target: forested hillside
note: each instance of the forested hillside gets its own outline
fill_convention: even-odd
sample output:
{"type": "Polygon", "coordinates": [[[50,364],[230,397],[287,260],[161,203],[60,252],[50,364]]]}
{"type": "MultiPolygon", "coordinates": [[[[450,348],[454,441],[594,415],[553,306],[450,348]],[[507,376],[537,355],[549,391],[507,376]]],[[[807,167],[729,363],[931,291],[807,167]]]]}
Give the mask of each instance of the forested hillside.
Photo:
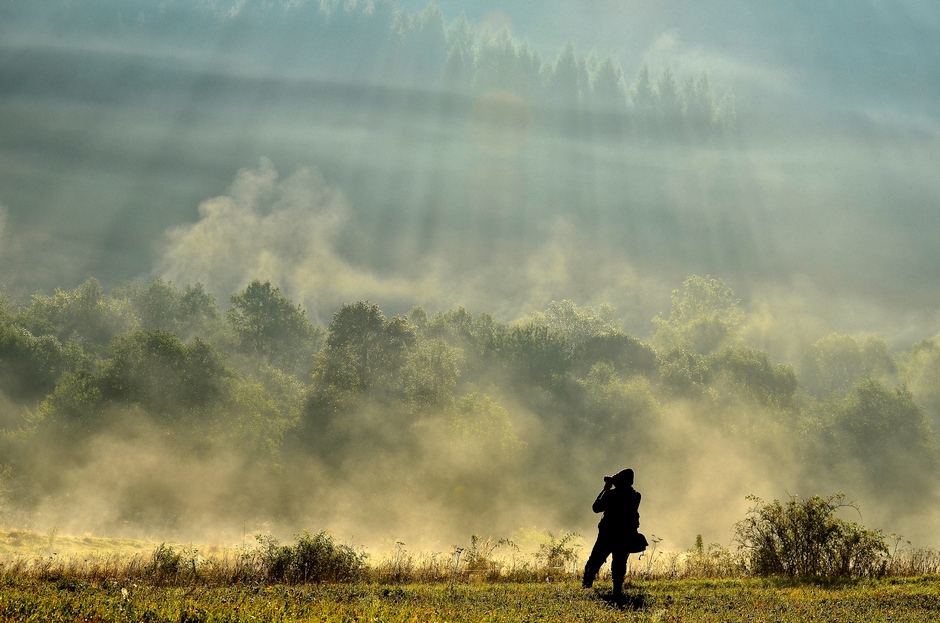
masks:
{"type": "Polygon", "coordinates": [[[273,284],[255,281],[221,305],[198,284],[181,287],[159,279],[106,291],[93,279],[74,289],[0,305],[0,456],[3,494],[0,521],[69,526],[78,529],[195,533],[215,528],[238,531],[245,526],[331,526],[369,539],[407,534],[435,538],[513,530],[530,524],[549,529],[590,526],[587,508],[601,475],[628,464],[637,468],[637,486],[646,493],[644,524],[678,546],[705,530],[723,539],[748,493],[847,492],[879,521],[916,527],[910,518],[927,517],[935,500],[940,419],[940,344],[930,338],[897,353],[876,336],[831,335],[819,340],[794,361],[780,362],[743,341],[746,311],[721,279],[691,277],[673,294],[672,307],[655,318],[652,336],[626,335],[615,309],[559,301],[509,324],[463,307],[430,314],[420,307],[391,319],[370,301],[349,302],[324,327],[315,324],[273,284]]]}

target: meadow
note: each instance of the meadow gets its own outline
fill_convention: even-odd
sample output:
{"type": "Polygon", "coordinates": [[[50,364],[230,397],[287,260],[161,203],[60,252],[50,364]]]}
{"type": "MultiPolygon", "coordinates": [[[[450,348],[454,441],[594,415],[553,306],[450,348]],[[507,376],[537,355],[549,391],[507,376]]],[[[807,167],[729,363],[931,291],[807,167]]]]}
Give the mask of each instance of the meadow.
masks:
{"type": "Polygon", "coordinates": [[[549,537],[535,554],[495,557],[498,543],[473,537],[468,548],[456,548],[448,555],[413,555],[402,548],[374,561],[367,554],[337,543],[326,533],[299,535],[296,544],[284,545],[269,537],[258,537],[251,547],[197,549],[139,542],[14,531],[0,534],[5,553],[0,558],[0,620],[15,622],[131,621],[154,622],[321,621],[325,622],[406,621],[926,621],[940,620],[940,578],[936,556],[925,558],[923,550],[895,556],[880,578],[823,578],[749,577],[734,554],[717,547],[680,553],[665,553],[632,563],[623,597],[612,596],[609,576],[603,575],[592,590],[581,589],[578,579],[579,558],[567,535],[549,537]]]}
{"type": "Polygon", "coordinates": [[[624,599],[613,599],[603,585],[588,591],[580,589],[577,581],[518,583],[436,583],[395,585],[375,583],[251,586],[144,586],[112,580],[88,582],[19,578],[6,574],[0,582],[0,620],[57,622],[90,621],[206,622],[217,621],[311,621],[338,622],[365,621],[846,621],[931,621],[940,619],[940,577],[930,577],[826,583],[747,579],[699,580],[690,579],[634,581],[626,588],[624,599]]]}

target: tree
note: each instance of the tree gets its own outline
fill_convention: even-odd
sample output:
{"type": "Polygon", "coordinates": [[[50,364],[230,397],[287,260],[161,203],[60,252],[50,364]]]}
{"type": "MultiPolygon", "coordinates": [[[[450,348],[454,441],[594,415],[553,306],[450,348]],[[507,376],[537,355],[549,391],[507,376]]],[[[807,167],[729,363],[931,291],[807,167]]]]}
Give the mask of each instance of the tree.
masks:
{"type": "Polygon", "coordinates": [[[489,451],[492,458],[500,458],[524,447],[524,443],[514,434],[511,419],[505,408],[485,394],[473,392],[460,398],[453,409],[452,426],[460,436],[489,451]]]}
{"type": "Polygon", "coordinates": [[[711,378],[707,357],[679,347],[675,347],[670,350],[658,354],[657,359],[660,379],[662,384],[674,393],[685,396],[699,396],[705,391],[711,378]]]}
{"type": "Polygon", "coordinates": [[[54,336],[48,335],[37,337],[0,312],[0,386],[7,397],[16,400],[39,400],[53,390],[60,376],[66,372],[90,368],[89,358],[81,348],[73,342],[69,342],[64,345],[54,336]]]}
{"type": "Polygon", "coordinates": [[[474,77],[474,58],[475,36],[473,28],[468,19],[465,12],[461,12],[460,17],[452,23],[446,32],[446,45],[448,49],[447,57],[444,66],[445,86],[454,90],[470,90],[474,77]]]}
{"type": "Polygon", "coordinates": [[[715,111],[714,97],[707,72],[703,72],[697,80],[690,78],[686,81],[683,91],[683,98],[685,102],[685,114],[688,126],[696,138],[703,139],[708,138],[712,134],[715,111]]]}
{"type": "Polygon", "coordinates": [[[639,71],[631,88],[631,101],[634,115],[638,127],[643,134],[650,134],[655,130],[657,105],[656,94],[653,90],[649,66],[645,63],[639,71]]]}
{"type": "Polygon", "coordinates": [[[511,37],[508,30],[503,29],[491,37],[481,42],[477,51],[475,66],[475,88],[480,92],[499,91],[513,92],[521,94],[522,78],[519,60],[511,37]]]}
{"type": "Polygon", "coordinates": [[[659,97],[659,113],[664,133],[669,136],[676,137],[681,134],[682,124],[682,101],[677,80],[671,67],[667,67],[663,72],[657,82],[657,89],[659,97]]]}
{"type": "Polygon", "coordinates": [[[717,106],[714,119],[718,129],[724,136],[732,136],[736,133],[737,127],[737,114],[735,104],[735,98],[733,93],[730,88],[724,95],[717,106]]]}
{"type": "Polygon", "coordinates": [[[589,369],[594,365],[601,362],[610,363],[619,373],[650,375],[656,370],[656,354],[648,344],[619,330],[615,330],[593,336],[585,340],[575,351],[575,360],[581,369],[589,369]]]}
{"type": "Polygon", "coordinates": [[[528,323],[512,328],[506,336],[502,349],[515,365],[522,378],[546,387],[552,385],[567,372],[571,364],[570,347],[566,339],[562,336],[549,330],[546,326],[528,323]]]}
{"type": "Polygon", "coordinates": [[[687,349],[699,354],[709,354],[720,348],[734,344],[738,339],[743,315],[738,306],[739,301],[721,279],[714,279],[710,277],[689,276],[683,284],[683,291],[675,290],[672,294],[672,307],[668,318],[654,317],[653,322],[657,328],[652,342],[661,352],[676,348],[687,349]]]}
{"type": "Polygon", "coordinates": [[[914,401],[910,391],[903,385],[893,390],[872,379],[867,379],[859,383],[836,411],[833,426],[836,441],[845,458],[858,460],[865,477],[866,484],[877,492],[907,499],[923,499],[923,493],[933,478],[938,461],[937,440],[922,411],[914,401]],[[906,482],[904,487],[896,487],[899,481],[906,482]]]}
{"type": "Polygon", "coordinates": [[[571,133],[577,131],[580,116],[581,94],[587,88],[588,82],[584,60],[577,57],[574,50],[573,44],[569,41],[561,50],[555,62],[546,72],[546,93],[549,105],[554,109],[553,115],[556,120],[558,130],[564,133],[571,133]]]}
{"type": "Polygon", "coordinates": [[[263,457],[269,460],[276,460],[280,453],[285,433],[299,421],[305,395],[303,386],[296,377],[269,366],[262,369],[259,380],[252,378],[233,378],[229,386],[228,400],[224,409],[225,425],[219,428],[219,434],[223,439],[232,441],[243,451],[250,452],[252,457],[263,457]]]}
{"type": "Polygon", "coordinates": [[[854,337],[847,335],[834,333],[819,340],[808,348],[802,359],[800,370],[801,385],[807,392],[816,397],[824,397],[828,395],[844,395],[865,378],[873,378],[891,382],[896,379],[897,367],[883,340],[870,336],[860,345],[854,337]]]}
{"type": "Polygon", "coordinates": [[[96,279],[89,279],[70,293],[57,288],[52,296],[35,295],[21,318],[24,327],[36,336],[53,335],[62,343],[73,341],[85,349],[97,354],[104,353],[110,340],[130,327],[132,314],[120,302],[105,296],[101,283],[96,279]]]}
{"type": "Polygon", "coordinates": [[[619,61],[611,57],[607,57],[599,64],[591,77],[591,91],[594,113],[603,113],[621,117],[626,113],[626,95],[623,74],[619,61]]]}
{"type": "Polygon", "coordinates": [[[620,323],[616,318],[613,308],[605,304],[600,306],[596,309],[588,307],[580,307],[570,300],[552,301],[544,312],[537,312],[527,317],[526,321],[536,325],[543,326],[567,341],[569,348],[573,351],[581,346],[588,340],[597,336],[619,330],[620,323]]]}
{"type": "Polygon", "coordinates": [[[454,394],[460,374],[460,368],[462,357],[459,350],[448,345],[443,339],[420,339],[416,346],[409,350],[408,356],[401,373],[401,393],[404,401],[416,409],[434,408],[448,405],[454,398],[454,394]]]}
{"type": "Polygon", "coordinates": [[[182,420],[203,415],[223,397],[223,380],[229,374],[219,353],[212,345],[197,338],[191,344],[184,344],[175,335],[162,331],[138,331],[118,337],[110,348],[110,354],[96,380],[103,402],[137,405],[154,415],[169,420],[182,420]]]}
{"type": "Polygon", "coordinates": [[[443,76],[449,49],[445,32],[443,16],[434,0],[430,0],[421,12],[409,17],[404,12],[400,12],[396,21],[393,48],[399,71],[405,72],[415,83],[425,86],[438,83],[443,76]]]}
{"type": "Polygon", "coordinates": [[[727,379],[733,389],[743,392],[764,405],[788,408],[793,407],[797,386],[796,374],[791,366],[783,364],[772,364],[766,352],[745,347],[726,349],[710,357],[709,368],[714,375],[720,375],[727,379]]]}
{"type": "Polygon", "coordinates": [[[940,430],[940,344],[935,340],[926,339],[915,345],[903,358],[900,373],[902,380],[910,389],[915,400],[932,421],[934,430],[940,430]]]}
{"type": "Polygon", "coordinates": [[[399,316],[388,321],[377,305],[365,300],[352,304],[346,304],[335,314],[328,328],[327,349],[320,358],[314,378],[321,390],[330,387],[337,391],[361,394],[367,392],[386,394],[394,391],[399,373],[407,355],[407,350],[415,344],[418,330],[409,321],[399,316]]]}
{"type": "Polygon", "coordinates": [[[185,340],[195,336],[216,333],[220,330],[221,317],[214,297],[206,292],[201,284],[187,285],[184,292],[160,277],[146,284],[136,284],[114,291],[114,298],[127,302],[137,319],[138,328],[145,330],[155,330],[173,332],[185,340]]]}
{"type": "Polygon", "coordinates": [[[62,374],[54,390],[40,406],[41,420],[50,434],[73,435],[76,440],[107,425],[114,411],[138,409],[152,419],[165,425],[183,424],[189,425],[206,420],[226,399],[226,381],[231,374],[217,350],[208,343],[198,339],[186,345],[174,335],[161,331],[135,331],[120,336],[111,343],[108,357],[101,363],[99,372],[84,370],[62,374]]]}
{"type": "Polygon", "coordinates": [[[577,103],[582,83],[578,60],[572,42],[568,41],[559,53],[552,68],[549,84],[549,91],[559,101],[570,105],[577,103]]]}
{"type": "Polygon", "coordinates": [[[635,434],[660,417],[661,407],[651,392],[649,380],[639,375],[627,380],[622,379],[613,366],[607,363],[598,363],[591,368],[586,378],[580,381],[586,395],[586,412],[588,421],[600,429],[602,433],[618,441],[623,434],[633,436],[631,443],[636,445],[635,434]]]}
{"type": "Polygon", "coordinates": [[[231,307],[227,315],[242,350],[247,353],[260,354],[270,363],[292,373],[299,374],[309,373],[312,369],[315,355],[322,340],[322,331],[309,322],[303,309],[295,305],[269,282],[262,283],[256,279],[241,293],[231,296],[231,307]]]}

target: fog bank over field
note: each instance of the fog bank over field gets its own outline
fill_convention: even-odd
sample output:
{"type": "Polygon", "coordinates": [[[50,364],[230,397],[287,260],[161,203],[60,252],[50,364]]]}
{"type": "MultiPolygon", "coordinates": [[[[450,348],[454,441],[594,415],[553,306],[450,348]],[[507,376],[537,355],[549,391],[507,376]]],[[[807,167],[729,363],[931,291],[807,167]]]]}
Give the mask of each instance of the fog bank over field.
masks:
{"type": "Polygon", "coordinates": [[[602,475],[629,465],[636,469],[644,529],[671,547],[689,547],[697,534],[726,544],[752,493],[767,499],[841,491],[861,504],[864,523],[936,547],[937,433],[940,429],[940,209],[939,10],[933,1],[758,5],[748,2],[547,2],[514,6],[482,0],[315,2],[74,1],[0,4],[0,481],[2,522],[132,534],[238,539],[245,530],[294,531],[324,527],[365,543],[453,544],[474,533],[505,537],[524,527],[591,534],[595,519],[588,510],[602,475]]]}

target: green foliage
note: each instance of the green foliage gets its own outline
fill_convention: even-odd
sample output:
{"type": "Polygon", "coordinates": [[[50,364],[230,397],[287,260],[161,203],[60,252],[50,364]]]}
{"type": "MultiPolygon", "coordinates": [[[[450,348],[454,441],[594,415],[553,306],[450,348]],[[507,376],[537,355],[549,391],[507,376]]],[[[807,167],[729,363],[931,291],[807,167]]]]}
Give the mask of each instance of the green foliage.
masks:
{"type": "Polygon", "coordinates": [[[836,451],[841,453],[842,460],[853,460],[858,466],[858,472],[864,476],[865,485],[883,496],[902,499],[905,504],[922,504],[924,500],[920,493],[933,483],[933,473],[938,463],[937,440],[922,411],[916,404],[910,392],[904,385],[892,390],[877,381],[869,379],[859,383],[845,400],[835,408],[831,429],[836,451]],[[901,488],[895,485],[902,478],[907,486],[901,488]],[[911,496],[910,491],[918,492],[911,496]]]}
{"type": "Polygon", "coordinates": [[[513,325],[461,308],[430,314],[419,308],[389,319],[370,301],[349,303],[336,312],[326,332],[308,322],[305,313],[269,283],[254,282],[232,298],[232,308],[225,317],[199,285],[182,289],[160,279],[119,289],[109,298],[93,279],[73,292],[35,298],[21,310],[4,301],[0,308],[0,403],[6,423],[0,449],[11,499],[36,500],[55,492],[56,473],[65,473],[63,456],[81,466],[97,433],[145,429],[210,450],[258,459],[260,481],[295,459],[342,471],[353,449],[371,448],[363,460],[372,469],[392,455],[422,461],[434,456],[453,461],[451,489],[458,480],[465,491],[452,497],[467,508],[479,504],[497,472],[510,467],[547,471],[553,480],[550,488],[520,492],[521,503],[581,485],[551,459],[570,448],[601,447],[618,451],[627,444],[645,453],[669,413],[698,419],[740,445],[741,455],[801,456],[805,462],[792,474],[797,481],[843,485],[908,508],[930,503],[920,492],[930,488],[940,457],[929,420],[940,412],[940,346],[927,339],[896,362],[882,339],[832,335],[810,348],[796,375],[790,366],[774,362],[767,353],[737,342],[742,315],[732,294],[719,279],[690,277],[674,296],[670,317],[656,319],[655,347],[619,330],[610,307],[589,308],[561,300],[513,325]]]}
{"type": "Polygon", "coordinates": [[[708,364],[708,358],[690,351],[679,348],[673,348],[672,350],[659,354],[657,358],[661,383],[673,394],[679,396],[693,397],[702,395],[711,379],[711,375],[708,364]]]}
{"type": "Polygon", "coordinates": [[[460,374],[460,368],[464,358],[462,352],[438,338],[429,340],[425,339],[418,340],[415,346],[410,351],[401,372],[401,392],[406,403],[419,410],[446,406],[452,402],[460,374]]]}
{"type": "Polygon", "coordinates": [[[746,517],[735,526],[736,538],[745,554],[749,572],[758,575],[784,575],[792,577],[870,577],[883,572],[888,551],[883,534],[879,531],[871,531],[854,522],[837,518],[835,514],[842,507],[856,508],[845,503],[843,493],[825,497],[815,496],[804,499],[793,496],[785,503],[775,500],[769,504],[754,496],[747,497],[753,504],[746,517]]]}
{"type": "Polygon", "coordinates": [[[462,306],[452,310],[437,313],[427,321],[425,331],[428,336],[435,337],[440,337],[459,346],[468,352],[480,356],[497,349],[508,332],[505,326],[497,322],[488,313],[479,313],[476,318],[462,306]]]}
{"type": "Polygon", "coordinates": [[[668,318],[657,316],[652,319],[657,328],[652,342],[661,353],[678,347],[698,354],[709,354],[723,347],[734,345],[738,337],[743,315],[739,308],[739,302],[721,280],[708,277],[691,276],[684,282],[682,291],[675,290],[672,294],[672,306],[668,318]]]}
{"type": "Polygon", "coordinates": [[[916,448],[932,445],[933,441],[931,432],[910,391],[904,386],[891,390],[879,382],[871,379],[861,382],[847,399],[836,417],[836,425],[847,434],[860,453],[880,446],[888,453],[899,451],[911,451],[916,448]]]}
{"type": "Polygon", "coordinates": [[[800,369],[800,378],[803,389],[814,396],[820,397],[833,394],[839,396],[847,394],[853,387],[865,378],[872,378],[887,382],[895,381],[898,369],[894,360],[888,352],[885,341],[870,336],[861,344],[851,336],[834,333],[819,340],[805,352],[800,369]]]}
{"type": "Polygon", "coordinates": [[[899,371],[901,380],[908,386],[915,400],[932,422],[934,431],[940,431],[940,344],[935,340],[923,340],[917,344],[903,358],[899,371]]]}
{"type": "Polygon", "coordinates": [[[322,331],[309,322],[304,311],[294,304],[269,282],[254,280],[241,293],[230,296],[231,307],[226,315],[241,348],[244,352],[260,355],[268,362],[295,374],[309,374],[313,367],[313,358],[322,341],[322,331]]]}
{"type": "Polygon", "coordinates": [[[572,351],[579,348],[590,339],[617,331],[620,327],[620,322],[616,319],[613,308],[605,304],[596,309],[588,307],[580,307],[570,300],[553,301],[544,312],[538,312],[526,317],[525,322],[538,326],[544,326],[551,332],[563,339],[572,351]]]}
{"type": "Polygon", "coordinates": [[[256,457],[262,457],[272,460],[279,456],[285,434],[298,424],[302,410],[305,395],[303,386],[296,377],[269,366],[262,369],[261,379],[243,378],[230,378],[228,385],[228,401],[224,406],[224,419],[218,423],[218,437],[232,440],[241,448],[256,457]]]}
{"type": "Polygon", "coordinates": [[[175,585],[184,579],[193,579],[197,573],[195,551],[191,550],[178,551],[163,543],[153,552],[151,562],[147,570],[150,581],[157,585],[175,585]]]}
{"type": "Polygon", "coordinates": [[[618,441],[624,436],[633,437],[641,430],[646,429],[660,419],[662,408],[658,401],[652,393],[649,380],[644,377],[637,376],[624,380],[610,364],[600,363],[592,367],[588,375],[581,383],[586,393],[586,412],[592,422],[608,435],[615,434],[618,441]]]}
{"type": "Polygon", "coordinates": [[[453,411],[452,426],[461,437],[472,440],[482,447],[489,447],[508,454],[523,447],[523,443],[514,434],[510,417],[505,408],[485,394],[473,392],[464,396],[458,400],[453,411]]]}
{"type": "Polygon", "coordinates": [[[80,371],[73,373],[67,373],[61,376],[55,389],[40,406],[38,420],[51,429],[52,434],[71,435],[82,431],[86,432],[97,427],[100,407],[102,403],[101,388],[97,378],[94,374],[86,371],[80,371]]]}
{"type": "Polygon", "coordinates": [[[500,562],[494,559],[494,552],[506,542],[502,540],[495,541],[491,538],[483,538],[473,533],[469,547],[466,551],[464,558],[465,569],[469,572],[474,573],[485,578],[498,577],[501,567],[500,562]]]}
{"type": "Polygon", "coordinates": [[[112,338],[129,329],[132,324],[131,314],[120,302],[106,297],[100,282],[95,279],[89,279],[70,293],[57,289],[52,296],[35,295],[22,316],[22,325],[35,336],[53,335],[63,344],[73,340],[84,349],[99,354],[103,352],[112,338]]]}
{"type": "Polygon", "coordinates": [[[580,536],[576,533],[566,532],[557,537],[550,531],[546,542],[540,543],[536,558],[539,564],[549,569],[574,571],[578,564],[578,551],[581,547],[575,542],[580,536]]]}
{"type": "Polygon", "coordinates": [[[150,412],[168,418],[205,411],[223,396],[223,380],[228,373],[221,356],[213,346],[197,338],[192,344],[185,344],[172,334],[161,331],[137,331],[116,338],[110,349],[110,356],[103,364],[97,381],[102,399],[107,402],[138,405],[150,412]]]}
{"type": "Polygon", "coordinates": [[[772,364],[767,353],[746,347],[726,349],[709,357],[708,367],[712,375],[725,377],[735,390],[742,392],[764,405],[788,408],[793,407],[797,388],[796,374],[791,366],[783,364],[772,364]]]}
{"type": "Polygon", "coordinates": [[[656,371],[657,365],[656,354],[650,346],[636,338],[618,330],[605,333],[588,338],[575,350],[574,361],[578,370],[588,370],[596,364],[602,362],[610,364],[621,373],[651,375],[656,371]]]}
{"type": "Polygon", "coordinates": [[[378,306],[367,301],[361,301],[354,304],[346,304],[334,316],[328,328],[327,348],[319,360],[314,379],[316,386],[321,390],[360,393],[368,391],[378,394],[395,394],[398,383],[398,375],[407,358],[408,350],[417,342],[417,328],[406,319],[398,316],[388,321],[378,306]]]}
{"type": "Polygon", "coordinates": [[[707,578],[738,577],[743,575],[742,560],[728,549],[719,544],[713,543],[705,546],[701,533],[696,538],[695,546],[685,554],[682,577],[691,578],[707,578]]]}
{"type": "Polygon", "coordinates": [[[300,584],[330,582],[346,582],[356,580],[363,571],[365,555],[354,550],[348,546],[336,543],[331,535],[321,531],[313,536],[306,531],[296,537],[297,541],[294,545],[282,545],[271,536],[258,536],[261,571],[265,581],[289,584],[300,584]]]}
{"type": "Polygon", "coordinates": [[[522,379],[547,387],[551,386],[569,370],[571,364],[570,347],[566,339],[543,326],[531,323],[513,327],[505,338],[501,349],[505,355],[515,366],[522,379]]]}
{"type": "Polygon", "coordinates": [[[160,277],[146,284],[133,284],[114,291],[113,298],[127,302],[136,317],[139,329],[149,331],[163,331],[173,333],[185,341],[195,336],[214,337],[222,331],[222,318],[213,295],[206,293],[202,284],[188,285],[182,291],[160,277]]]}
{"type": "Polygon", "coordinates": [[[63,345],[57,338],[51,335],[36,336],[14,322],[12,317],[0,315],[0,385],[8,397],[14,400],[40,400],[53,390],[58,379],[65,373],[90,367],[89,358],[75,342],[69,342],[63,345]]]}
{"type": "Polygon", "coordinates": [[[438,312],[424,324],[424,333],[426,337],[443,339],[449,344],[459,349],[465,356],[461,373],[463,378],[471,383],[496,376],[504,376],[503,372],[509,364],[508,358],[502,350],[510,330],[503,324],[498,322],[486,313],[480,313],[475,317],[464,308],[460,307],[446,312],[438,312]]]}

